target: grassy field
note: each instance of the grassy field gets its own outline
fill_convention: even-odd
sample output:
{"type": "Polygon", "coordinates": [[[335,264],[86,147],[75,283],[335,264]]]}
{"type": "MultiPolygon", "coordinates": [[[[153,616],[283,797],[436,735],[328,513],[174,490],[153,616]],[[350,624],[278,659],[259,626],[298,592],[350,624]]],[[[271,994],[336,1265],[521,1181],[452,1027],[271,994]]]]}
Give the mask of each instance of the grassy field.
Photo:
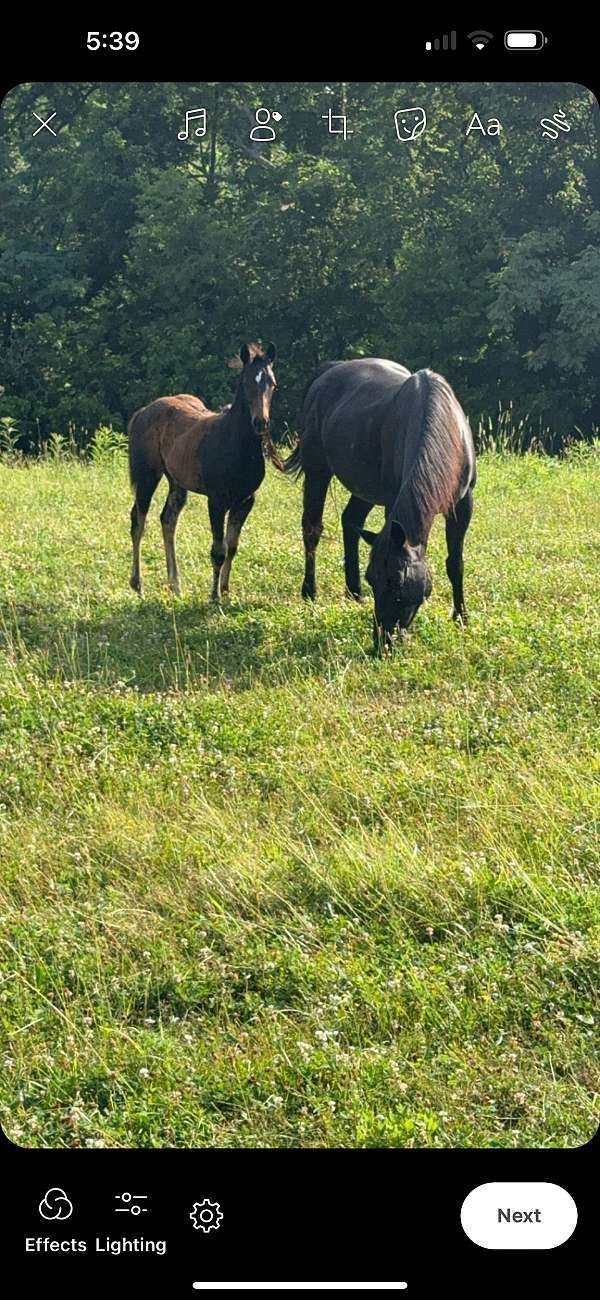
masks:
{"type": "Polygon", "coordinates": [[[152,509],[145,544],[146,595],[141,603],[128,588],[130,499],[123,459],[109,456],[91,465],[60,459],[0,465],[0,829],[2,941],[2,1118],[7,1135],[23,1146],[574,1146],[589,1140],[598,1124],[597,977],[599,906],[600,454],[562,459],[484,455],[466,552],[471,624],[464,634],[450,622],[441,524],[432,533],[433,596],[395,656],[380,662],[371,657],[370,606],[358,607],[342,597],[340,488],[330,495],[320,552],[320,601],[308,609],[301,600],[300,489],[270,470],[243,536],[225,618],[207,609],[209,537],[204,499],[194,498],[181,518],[179,554],[184,596],[179,602],[167,592],[157,506],[152,509]]]}

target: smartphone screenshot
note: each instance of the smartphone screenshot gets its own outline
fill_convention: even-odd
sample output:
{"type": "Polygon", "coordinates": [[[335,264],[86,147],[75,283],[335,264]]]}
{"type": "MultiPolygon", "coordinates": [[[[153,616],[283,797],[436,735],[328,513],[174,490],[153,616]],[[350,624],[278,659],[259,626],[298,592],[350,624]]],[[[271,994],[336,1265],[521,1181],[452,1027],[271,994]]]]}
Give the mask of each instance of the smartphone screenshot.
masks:
{"type": "Polygon", "coordinates": [[[600,124],[597,69],[576,29],[412,25],[387,41],[302,30],[295,48],[280,16],[249,12],[209,39],[201,18],[123,31],[47,22],[0,56],[0,695],[1,1133],[5,1259],[26,1292],[81,1296],[92,1282],[113,1295],[325,1290],[477,1296],[494,1282],[513,1295],[577,1295],[597,1229],[598,1029],[600,649],[600,124]]]}

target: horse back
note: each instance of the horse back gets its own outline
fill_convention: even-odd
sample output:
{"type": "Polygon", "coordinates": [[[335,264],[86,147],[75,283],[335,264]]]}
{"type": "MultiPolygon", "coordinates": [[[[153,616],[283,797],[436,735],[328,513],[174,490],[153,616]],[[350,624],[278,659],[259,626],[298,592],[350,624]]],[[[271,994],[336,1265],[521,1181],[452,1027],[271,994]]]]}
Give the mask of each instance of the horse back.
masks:
{"type": "Polygon", "coordinates": [[[200,492],[204,490],[200,465],[199,448],[213,426],[222,416],[211,411],[199,397],[189,394],[157,398],[132,416],[129,427],[130,448],[132,452],[142,447],[146,459],[154,464],[161,474],[164,470],[182,486],[193,491],[200,492]]]}
{"type": "Polygon", "coordinates": [[[307,468],[321,455],[325,460],[330,471],[354,494],[373,503],[388,504],[390,485],[386,482],[385,467],[389,459],[388,444],[395,438],[394,403],[400,388],[410,376],[410,371],[397,363],[377,358],[361,358],[354,360],[331,363],[316,374],[306,392],[302,422],[302,465],[307,468]]]}

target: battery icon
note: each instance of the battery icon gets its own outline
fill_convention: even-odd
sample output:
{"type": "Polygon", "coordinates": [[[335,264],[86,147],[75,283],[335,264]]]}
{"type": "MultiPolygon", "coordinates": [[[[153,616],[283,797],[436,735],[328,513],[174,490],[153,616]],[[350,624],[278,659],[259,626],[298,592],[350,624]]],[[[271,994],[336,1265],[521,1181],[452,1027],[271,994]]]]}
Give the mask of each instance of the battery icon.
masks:
{"type": "Polygon", "coordinates": [[[541,31],[529,30],[514,30],[505,33],[504,42],[507,49],[514,50],[539,50],[546,44],[547,39],[541,31]]]}

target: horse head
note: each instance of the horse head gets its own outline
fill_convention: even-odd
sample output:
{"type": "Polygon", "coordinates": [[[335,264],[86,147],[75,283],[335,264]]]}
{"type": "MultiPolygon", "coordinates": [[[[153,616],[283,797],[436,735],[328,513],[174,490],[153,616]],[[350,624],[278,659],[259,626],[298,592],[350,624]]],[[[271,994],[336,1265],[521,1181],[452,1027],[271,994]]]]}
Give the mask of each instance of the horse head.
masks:
{"type": "Polygon", "coordinates": [[[276,382],[272,367],[276,357],[276,348],[272,342],[264,351],[260,343],[242,344],[239,355],[242,367],[240,382],[249,411],[253,430],[260,438],[269,434],[271,401],[276,386],[276,382]]]}
{"type": "Polygon", "coordinates": [[[374,621],[374,644],[376,651],[391,644],[392,635],[396,629],[407,629],[413,620],[420,606],[431,595],[432,585],[431,576],[425,560],[423,546],[411,546],[401,525],[392,518],[378,534],[362,529],[361,536],[371,547],[371,555],[365,576],[373,591],[375,608],[374,621]]]}

